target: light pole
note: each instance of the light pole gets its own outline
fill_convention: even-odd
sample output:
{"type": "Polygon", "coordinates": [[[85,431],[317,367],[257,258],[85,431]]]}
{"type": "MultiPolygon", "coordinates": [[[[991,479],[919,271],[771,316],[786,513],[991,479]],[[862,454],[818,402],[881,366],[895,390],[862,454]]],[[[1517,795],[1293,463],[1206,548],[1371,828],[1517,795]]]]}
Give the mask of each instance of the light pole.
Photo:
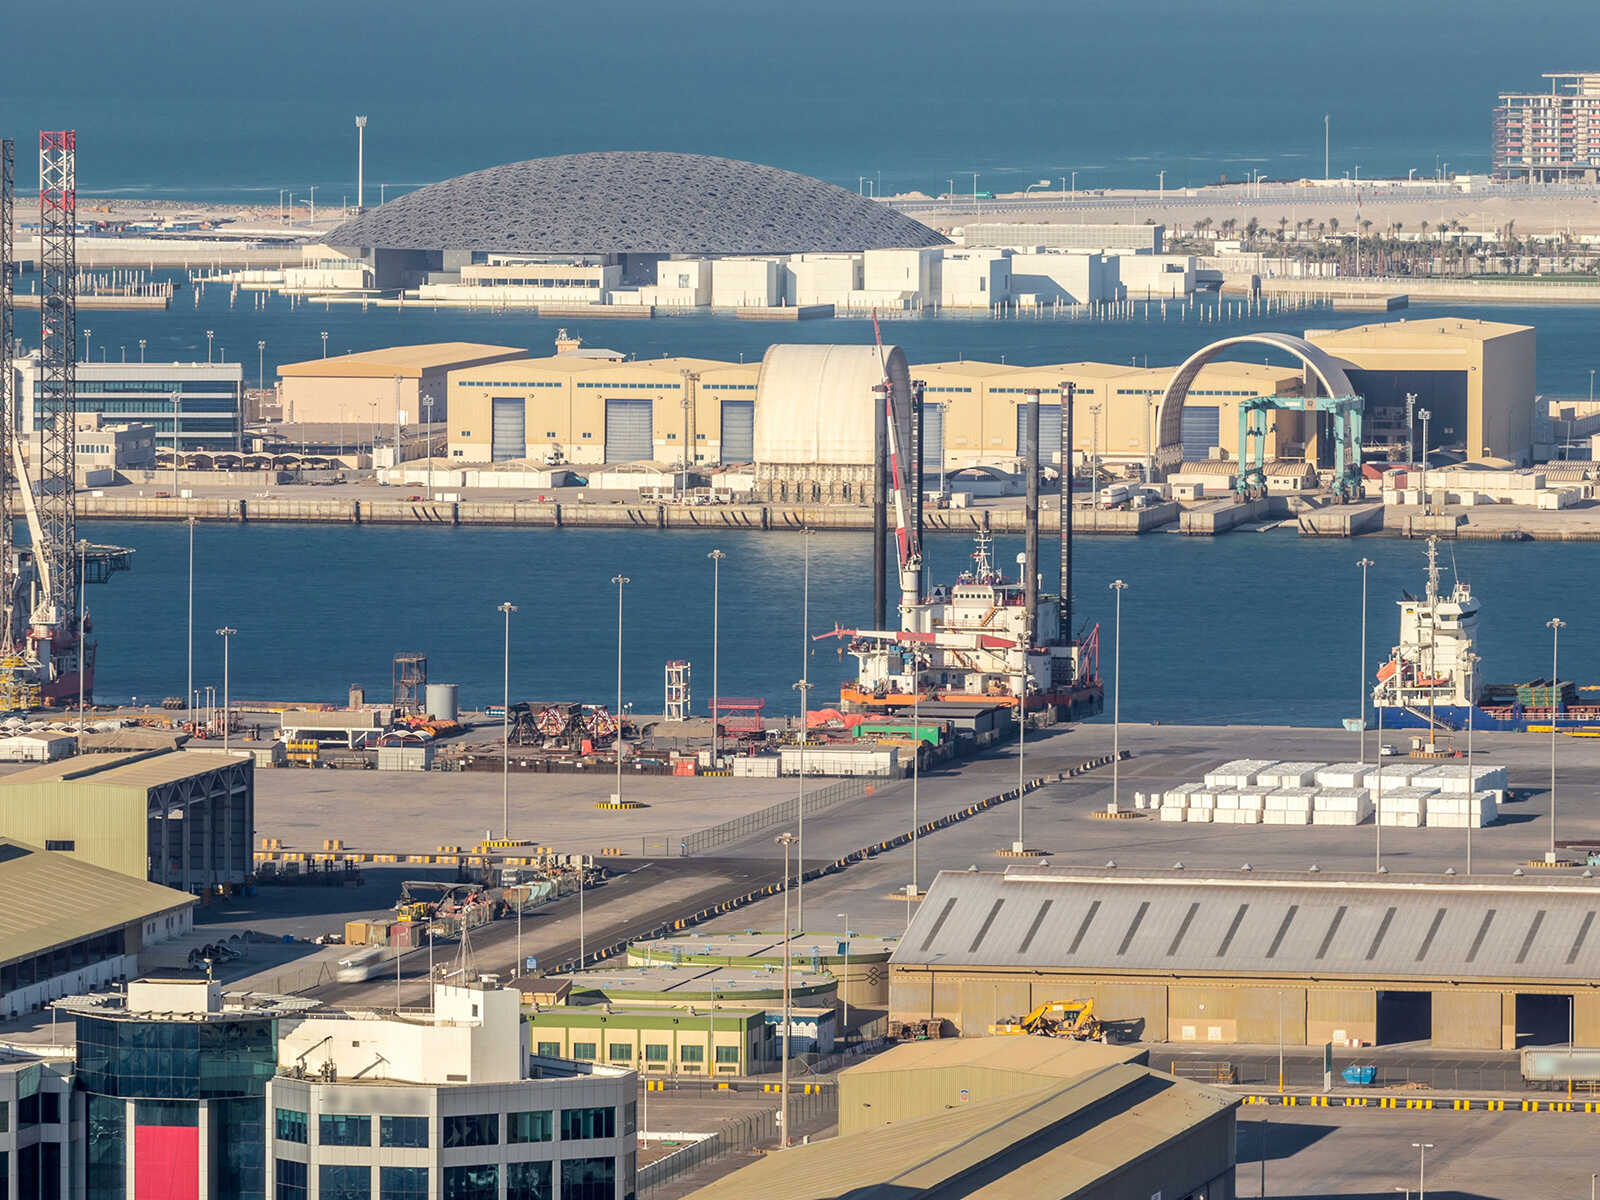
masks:
{"type": "Polygon", "coordinates": [[[1364,555],[1356,564],[1362,571],[1360,663],[1360,674],[1358,683],[1359,749],[1359,761],[1363,766],[1365,762],[1365,750],[1366,714],[1368,702],[1366,679],[1367,659],[1368,569],[1376,563],[1364,555]]]}
{"type": "Polygon", "coordinates": [[[173,496],[177,497],[179,493],[179,461],[182,394],[176,387],[170,394],[170,398],[173,408],[173,496]]]}
{"type": "Polygon", "coordinates": [[[798,755],[797,828],[797,868],[796,923],[801,929],[805,929],[803,902],[805,770],[806,744],[809,738],[809,692],[813,686],[809,683],[809,561],[813,531],[808,528],[803,531],[804,555],[802,613],[802,677],[793,687],[800,693],[801,707],[801,722],[798,755]]]}
{"type": "Polygon", "coordinates": [[[1421,505],[1424,515],[1430,514],[1427,493],[1428,453],[1428,428],[1431,417],[1431,411],[1424,408],[1417,410],[1417,415],[1422,424],[1421,488],[1421,505]]]}
{"type": "Polygon", "coordinates": [[[510,839],[509,816],[509,631],[511,614],[517,611],[517,607],[508,601],[496,607],[504,616],[503,699],[502,774],[503,778],[503,838],[510,839]]]}
{"type": "Polygon", "coordinates": [[[356,115],[355,121],[358,137],[357,207],[357,212],[364,211],[364,131],[367,124],[367,117],[363,115],[356,115]]]}
{"type": "Polygon", "coordinates": [[[849,955],[851,934],[847,913],[836,914],[842,922],[844,957],[843,977],[840,981],[840,991],[843,1007],[843,1020],[844,1032],[848,1034],[849,1020],[848,990],[849,986],[849,955]]]}
{"type": "Polygon", "coordinates": [[[1118,578],[1110,586],[1115,595],[1114,664],[1114,695],[1113,704],[1114,712],[1113,761],[1113,811],[1120,811],[1119,796],[1120,732],[1120,614],[1122,595],[1128,585],[1118,578]]]}
{"type": "Polygon", "coordinates": [[[1433,1148],[1434,1144],[1430,1143],[1412,1143],[1412,1148],[1419,1148],[1419,1177],[1418,1200],[1425,1200],[1425,1161],[1426,1149],[1433,1148]]]}
{"type": "Polygon", "coordinates": [[[1466,768],[1468,805],[1466,859],[1466,873],[1469,877],[1472,872],[1472,829],[1475,815],[1478,811],[1476,804],[1475,777],[1473,767],[1473,745],[1474,713],[1477,698],[1476,671],[1482,657],[1468,650],[1462,659],[1468,678],[1467,749],[1466,768]]]}
{"type": "Polygon", "coordinates": [[[322,357],[327,358],[327,344],[329,335],[328,331],[324,330],[320,332],[322,344],[322,357]]]}
{"type": "Polygon", "coordinates": [[[194,655],[193,636],[194,614],[194,538],[196,518],[190,516],[187,522],[189,529],[188,565],[188,600],[187,653],[188,667],[187,694],[189,702],[189,722],[191,735],[194,731],[194,712],[193,663],[194,655]]]}
{"type": "Polygon", "coordinates": [[[1556,616],[1545,623],[1552,631],[1552,668],[1550,690],[1550,710],[1551,730],[1550,753],[1550,844],[1546,856],[1546,861],[1553,864],[1556,860],[1556,760],[1558,700],[1558,656],[1559,632],[1567,623],[1556,616]]]}
{"type": "Polygon", "coordinates": [[[225,626],[215,632],[224,639],[224,682],[223,729],[224,751],[228,751],[231,722],[230,707],[230,657],[231,637],[239,632],[234,628],[225,626]]]}
{"type": "Polygon", "coordinates": [[[85,344],[84,361],[91,361],[92,328],[84,328],[83,333],[85,344]]]}
{"type": "Polygon", "coordinates": [[[796,834],[785,831],[775,839],[784,849],[784,1002],[781,1053],[782,1057],[780,1093],[780,1147],[786,1148],[790,1145],[789,1128],[789,1073],[791,1014],[791,931],[789,897],[789,861],[790,847],[798,841],[796,834]]]}
{"type": "Polygon", "coordinates": [[[212,363],[213,355],[214,331],[208,328],[205,332],[208,345],[208,365],[212,363]]]}
{"type": "Polygon", "coordinates": [[[624,588],[632,579],[619,573],[610,580],[618,589],[617,626],[616,699],[616,729],[614,737],[614,749],[616,761],[616,793],[612,800],[620,804],[622,797],[623,719],[622,682],[623,626],[623,602],[624,588]]]}
{"type": "MultiPolygon", "coordinates": [[[[433,498],[432,481],[432,445],[431,441],[432,427],[431,411],[434,403],[434,398],[429,394],[424,394],[422,398],[422,404],[425,414],[426,442],[425,447],[427,479],[427,496],[430,502],[433,498]]],[[[396,464],[399,461],[397,452],[396,464]]]]}
{"type": "Polygon", "coordinates": [[[913,778],[912,799],[913,803],[912,854],[912,878],[908,893],[908,926],[909,922],[910,899],[916,899],[920,894],[919,844],[920,830],[919,800],[921,747],[920,714],[920,703],[922,655],[919,647],[911,646],[908,652],[912,661],[913,712],[913,778]]]}
{"type": "Polygon", "coordinates": [[[82,740],[85,727],[85,646],[86,616],[85,601],[87,540],[79,539],[77,546],[79,555],[77,664],[78,684],[78,747],[81,754],[83,745],[82,740]]]}
{"type": "Polygon", "coordinates": [[[726,556],[720,549],[714,549],[707,556],[713,563],[713,665],[712,688],[712,768],[717,769],[720,763],[719,673],[720,563],[726,556]]]}
{"type": "Polygon", "coordinates": [[[258,391],[264,390],[264,349],[266,344],[266,340],[258,340],[258,391]]]}
{"type": "Polygon", "coordinates": [[[147,342],[146,338],[140,338],[138,341],[140,352],[140,362],[142,365],[145,361],[145,354],[147,342]]]}

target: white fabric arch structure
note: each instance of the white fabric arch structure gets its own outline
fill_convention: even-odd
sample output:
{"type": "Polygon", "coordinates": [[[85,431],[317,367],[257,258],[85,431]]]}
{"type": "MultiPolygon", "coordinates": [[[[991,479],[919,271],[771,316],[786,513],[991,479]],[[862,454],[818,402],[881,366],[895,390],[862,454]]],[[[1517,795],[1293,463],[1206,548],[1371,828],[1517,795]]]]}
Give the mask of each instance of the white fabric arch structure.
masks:
{"type": "Polygon", "coordinates": [[[1193,354],[1178,367],[1163,393],[1158,412],[1158,445],[1156,457],[1162,467],[1169,467],[1182,461],[1182,410],[1190,388],[1201,369],[1223,351],[1238,346],[1261,346],[1282,351],[1294,356],[1313,374],[1329,397],[1351,396],[1355,392],[1341,361],[1302,337],[1280,332],[1262,332],[1236,335],[1211,343],[1193,354]]]}

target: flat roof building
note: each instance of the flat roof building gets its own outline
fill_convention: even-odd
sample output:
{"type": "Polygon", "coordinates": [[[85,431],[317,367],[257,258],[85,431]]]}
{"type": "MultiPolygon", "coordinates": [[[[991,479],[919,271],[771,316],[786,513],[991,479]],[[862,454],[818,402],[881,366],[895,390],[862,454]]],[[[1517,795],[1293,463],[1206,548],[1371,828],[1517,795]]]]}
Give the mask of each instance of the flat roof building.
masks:
{"type": "Polygon", "coordinates": [[[1013,867],[1004,872],[940,872],[890,963],[890,1012],[898,1020],[942,1020],[967,1037],[1049,1001],[1092,998],[1098,1015],[1148,1042],[1321,1044],[1364,1045],[1430,1040],[1439,1048],[1492,1049],[1600,1038],[1600,999],[1588,982],[1600,975],[1600,941],[1590,936],[1600,905],[1600,888],[1591,880],[1346,876],[1255,872],[1218,878],[1187,871],[1013,867]]]}
{"type": "Polygon", "coordinates": [[[1086,224],[973,222],[962,227],[963,242],[966,247],[1044,247],[1094,252],[1125,251],[1158,255],[1163,250],[1164,226],[1157,224],[1086,224]]]}
{"type": "Polygon", "coordinates": [[[389,347],[286,364],[278,367],[280,399],[284,421],[295,423],[347,423],[371,428],[376,433],[387,433],[395,427],[397,409],[404,413],[402,424],[423,424],[429,419],[442,424],[448,416],[447,375],[452,371],[527,357],[527,350],[504,346],[458,342],[389,347]]]}
{"type": "MultiPolygon", "coordinates": [[[[1419,460],[1424,438],[1420,411],[1432,414],[1427,430],[1429,450],[1454,450],[1470,461],[1503,460],[1527,466],[1532,454],[1537,333],[1533,327],[1465,318],[1382,321],[1342,330],[1308,330],[1307,340],[1342,362],[1352,387],[1365,399],[1364,440],[1368,450],[1401,450],[1409,437],[1419,460]],[[1407,394],[1413,395],[1411,423],[1407,425],[1407,394]]],[[[1308,439],[1315,455],[1327,436],[1315,430],[1308,439]]]]}
{"type": "Polygon", "coordinates": [[[193,896],[82,862],[61,851],[41,849],[6,836],[0,840],[0,958],[0,1017],[9,1018],[41,1008],[55,998],[101,987],[136,973],[141,948],[187,932],[192,926],[193,896]]]}
{"type": "MultiPolygon", "coordinates": [[[[242,448],[244,373],[240,362],[187,363],[83,362],[76,365],[76,408],[80,418],[100,413],[107,424],[141,425],[153,430],[156,450],[171,454],[175,435],[180,451],[233,452],[242,448]]],[[[24,430],[39,431],[58,401],[44,396],[39,355],[33,353],[14,360],[24,430]]]]}
{"type": "Polygon", "coordinates": [[[1600,179],[1600,71],[1545,73],[1550,85],[1548,92],[1524,93],[1501,93],[1493,117],[1493,174],[1500,179],[1539,182],[1579,181],[1593,183],[1600,179]]]}
{"type": "Polygon", "coordinates": [[[243,883],[252,871],[253,800],[253,761],[249,755],[207,751],[151,751],[89,755],[36,765],[0,778],[0,827],[16,837],[133,878],[149,880],[185,891],[243,883]]]}

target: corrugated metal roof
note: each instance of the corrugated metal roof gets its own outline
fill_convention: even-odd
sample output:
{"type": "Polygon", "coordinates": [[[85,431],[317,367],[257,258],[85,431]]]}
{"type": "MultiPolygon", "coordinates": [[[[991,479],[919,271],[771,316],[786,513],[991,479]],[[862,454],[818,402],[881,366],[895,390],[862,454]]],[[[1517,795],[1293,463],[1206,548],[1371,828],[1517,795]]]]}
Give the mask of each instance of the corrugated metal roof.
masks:
{"type": "Polygon", "coordinates": [[[243,760],[248,755],[226,754],[220,751],[151,751],[81,756],[38,765],[0,778],[0,789],[49,782],[81,782],[95,785],[147,789],[199,776],[243,760]]]}
{"type": "Polygon", "coordinates": [[[1237,1098],[1133,1065],[1112,1065],[1067,1086],[1051,1086],[786,1150],[725,1177],[694,1193],[698,1199],[719,1200],[758,1195],[767,1200],[818,1200],[849,1195],[922,1195],[989,1163],[994,1174],[982,1188],[961,1194],[1003,1197],[1043,1195],[1074,1196],[1113,1172],[1158,1150],[1178,1135],[1238,1104],[1237,1098]]]}
{"type": "Polygon", "coordinates": [[[1409,878],[1197,877],[1182,873],[1083,872],[1015,868],[1005,873],[941,872],[890,962],[896,966],[1065,968],[1095,971],[1476,979],[1593,979],[1600,976],[1600,887],[1590,883],[1487,884],[1409,878]]]}
{"type": "Polygon", "coordinates": [[[39,954],[47,950],[196,903],[194,896],[88,864],[66,854],[41,850],[10,839],[0,838],[0,961],[9,962],[39,954]]]}

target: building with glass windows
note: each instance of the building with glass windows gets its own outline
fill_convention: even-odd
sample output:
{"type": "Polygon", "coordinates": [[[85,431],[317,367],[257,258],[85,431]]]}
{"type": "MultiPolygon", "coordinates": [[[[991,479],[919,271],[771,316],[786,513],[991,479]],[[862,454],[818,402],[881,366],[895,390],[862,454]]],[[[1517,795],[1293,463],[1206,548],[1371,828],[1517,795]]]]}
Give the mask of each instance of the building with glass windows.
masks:
{"type": "Polygon", "coordinates": [[[6,1051],[0,1058],[0,1197],[25,1197],[29,1200],[61,1200],[72,1195],[72,1147],[83,1139],[82,1108],[74,1109],[70,1059],[60,1057],[58,1047],[41,1046],[39,1056],[6,1051]]]}
{"type": "Polygon", "coordinates": [[[0,1184],[10,1183],[0,1196],[65,1197],[68,1178],[84,1180],[83,1200],[575,1200],[630,1200],[634,1193],[636,1072],[531,1055],[516,990],[472,986],[437,986],[431,1010],[323,1010],[313,1001],[259,994],[227,995],[207,977],[178,974],[131,982],[124,994],[73,997],[56,1005],[78,1023],[74,1083],[64,1062],[41,1085],[37,1071],[31,1083],[0,1062],[0,1184]],[[30,1089],[60,1097],[23,1103],[17,1098],[30,1089]],[[39,1182],[46,1176],[62,1180],[58,1190],[39,1182]]]}
{"type": "MultiPolygon", "coordinates": [[[[240,362],[178,363],[84,362],[76,365],[76,409],[80,415],[102,413],[108,424],[142,424],[153,428],[157,449],[170,453],[176,435],[180,451],[236,451],[242,448],[243,367],[240,362]]],[[[37,353],[14,359],[15,378],[23,408],[23,430],[39,430],[52,415],[56,400],[43,397],[40,360],[37,353]]]]}
{"type": "Polygon", "coordinates": [[[286,1030],[278,1046],[278,1073],[268,1084],[268,1193],[276,1200],[627,1200],[635,1191],[635,1071],[531,1055],[518,992],[513,989],[438,985],[431,1011],[313,1013],[286,1030]]]}
{"type": "Polygon", "coordinates": [[[178,973],[129,982],[126,992],[73,997],[56,1002],[56,1008],[77,1021],[75,1085],[84,1105],[84,1135],[75,1144],[83,1160],[84,1200],[265,1200],[265,1093],[275,1071],[279,1020],[307,1008],[309,1002],[270,996],[224,997],[219,984],[203,976],[178,973]]]}

